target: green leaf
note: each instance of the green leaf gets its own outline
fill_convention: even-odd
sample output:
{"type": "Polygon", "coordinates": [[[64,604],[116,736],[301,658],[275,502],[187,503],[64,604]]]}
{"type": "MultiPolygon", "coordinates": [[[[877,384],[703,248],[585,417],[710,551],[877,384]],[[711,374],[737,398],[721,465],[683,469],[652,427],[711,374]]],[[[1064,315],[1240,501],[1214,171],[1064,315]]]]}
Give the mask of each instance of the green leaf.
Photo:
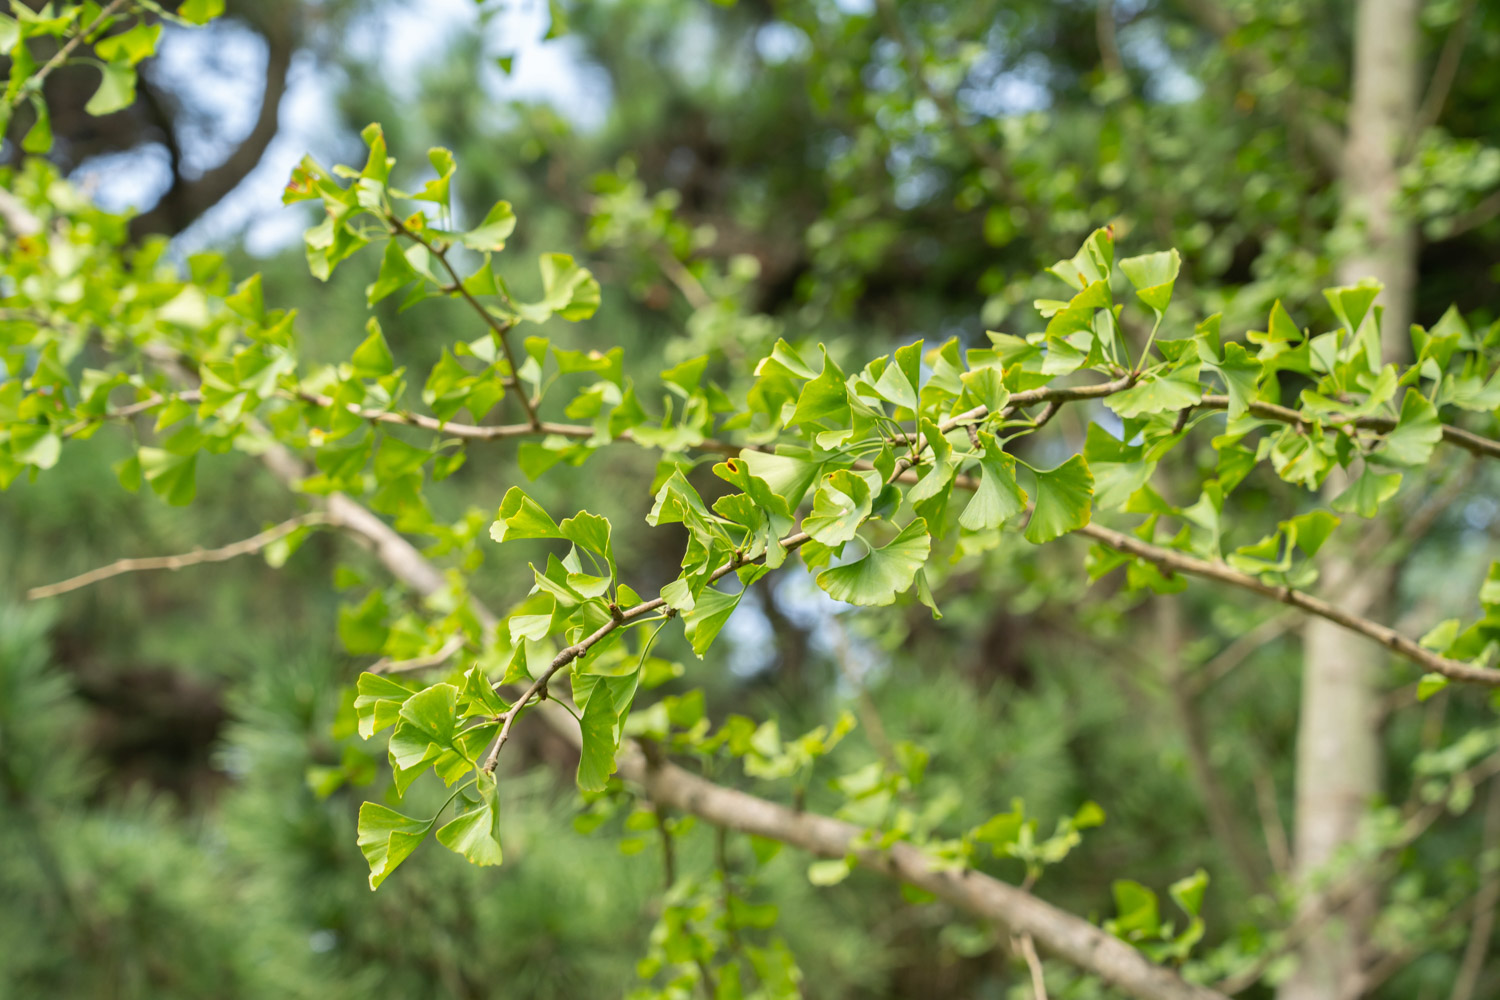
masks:
{"type": "Polygon", "coordinates": [[[357,831],[357,842],[370,867],[369,883],[372,890],[376,889],[419,845],[432,826],[432,821],[421,821],[404,815],[386,806],[372,802],[365,802],[360,807],[357,831]]]}
{"type": "Polygon", "coordinates": [[[1175,282],[1180,270],[1181,258],[1176,249],[1119,260],[1119,267],[1135,288],[1137,296],[1160,318],[1170,302],[1175,282]]]}
{"type": "Polygon", "coordinates": [[[1409,388],[1403,402],[1397,426],[1386,435],[1382,447],[1369,455],[1369,461],[1379,464],[1418,467],[1427,464],[1436,445],[1441,441],[1443,432],[1436,408],[1416,389],[1409,388]]]}
{"type": "Polygon", "coordinates": [[[460,814],[438,829],[435,836],[439,843],[477,865],[484,866],[500,865],[503,861],[500,840],[498,799],[492,778],[480,778],[486,786],[481,793],[481,800],[470,809],[460,814]]]}
{"type": "Polygon", "coordinates": [[[869,606],[882,606],[892,604],[897,593],[905,591],[913,583],[916,573],[926,561],[930,552],[930,540],[925,519],[916,518],[884,547],[870,549],[864,557],[850,563],[828,569],[818,575],[816,583],[833,598],[853,604],[869,606]]]}
{"type": "Polygon", "coordinates": [[[1105,404],[1124,420],[1163,411],[1180,410],[1198,403],[1203,395],[1198,378],[1198,366],[1192,364],[1165,374],[1150,374],[1130,388],[1106,398],[1105,404]]]}
{"type": "Polygon", "coordinates": [[[847,470],[838,470],[825,477],[815,493],[813,511],[802,523],[802,530],[824,545],[835,547],[853,539],[860,525],[871,514],[872,502],[870,486],[862,476],[847,470]]]}
{"type": "Polygon", "coordinates": [[[398,720],[401,707],[414,692],[413,688],[382,675],[366,672],[360,675],[356,684],[357,696],[354,701],[354,707],[358,721],[358,732],[362,738],[367,739],[389,726],[395,725],[398,720]]]}
{"type": "Polygon", "coordinates": [[[1317,510],[1302,514],[1280,523],[1279,527],[1287,534],[1289,544],[1293,543],[1309,557],[1316,555],[1333,530],[1341,523],[1340,519],[1327,511],[1317,510]]]}
{"type": "Polygon", "coordinates": [[[584,792],[603,792],[616,768],[615,755],[618,749],[623,726],[623,718],[629,711],[639,680],[639,671],[624,677],[602,677],[596,683],[586,703],[581,723],[582,748],[577,775],[577,785],[584,792]]]}
{"type": "Polygon", "coordinates": [[[1332,501],[1333,509],[1342,513],[1356,513],[1365,518],[1375,518],[1381,505],[1397,493],[1402,481],[1402,473],[1379,473],[1367,466],[1360,476],[1332,501]]]}
{"type": "Polygon", "coordinates": [[[459,725],[455,711],[458,693],[457,688],[450,684],[443,683],[432,686],[409,697],[400,708],[397,728],[390,740],[389,751],[393,765],[403,770],[417,766],[451,747],[459,725]]]}
{"type": "Polygon", "coordinates": [[[153,54],[162,31],[161,23],[148,23],[142,20],[127,31],[100,39],[95,45],[95,53],[107,63],[123,63],[132,67],[153,54]]]}
{"type": "Polygon", "coordinates": [[[808,865],[807,876],[810,883],[816,886],[825,887],[836,885],[845,880],[853,869],[851,865],[846,859],[834,859],[830,860],[821,860],[808,865]]]}
{"type": "Polygon", "coordinates": [[[585,511],[581,511],[573,517],[565,519],[557,528],[560,536],[589,551],[604,557],[610,569],[612,579],[618,574],[611,544],[611,524],[606,518],[585,511]]]}
{"type": "Polygon", "coordinates": [[[1127,444],[1115,437],[1097,423],[1091,423],[1087,429],[1084,456],[1095,479],[1093,503],[1100,509],[1115,509],[1123,506],[1135,492],[1148,482],[1155,468],[1155,462],[1145,461],[1145,446],[1127,444]]]}
{"type": "MultiPolygon", "coordinates": [[[[376,281],[369,285],[366,290],[367,305],[372,305],[395,293],[421,276],[411,264],[397,240],[393,239],[387,242],[376,281]]],[[[386,364],[394,364],[386,350],[386,364]]]]}
{"type": "Polygon", "coordinates": [[[1190,918],[1199,916],[1209,877],[1205,869],[1199,868],[1194,874],[1172,883],[1168,888],[1169,895],[1190,918]]]}
{"type": "Polygon", "coordinates": [[[998,527],[1010,518],[1024,510],[1028,496],[1018,484],[1015,475],[1016,460],[1001,450],[993,435],[987,432],[980,432],[979,436],[983,449],[983,455],[979,460],[982,480],[960,517],[960,527],[970,531],[983,531],[998,527]]]}
{"type": "Polygon", "coordinates": [[[1001,371],[993,367],[985,367],[977,370],[962,373],[959,378],[965,391],[960,405],[969,406],[984,405],[990,414],[1000,413],[1005,407],[1009,399],[1010,393],[1004,384],[1001,371]]]}
{"type": "Polygon", "coordinates": [[[108,63],[101,68],[102,78],[99,86],[84,108],[88,114],[96,116],[106,115],[130,106],[136,100],[136,72],[129,63],[108,63]]]}
{"type": "Polygon", "coordinates": [[[1325,289],[1324,294],[1337,317],[1351,335],[1358,330],[1373,303],[1384,286],[1374,280],[1365,280],[1356,285],[1325,289]]]}
{"type": "Polygon", "coordinates": [[[797,427],[807,423],[822,423],[834,426],[846,425],[852,418],[844,374],[823,349],[823,368],[818,377],[806,384],[798,398],[793,416],[787,423],[787,427],[797,427]]]}
{"type": "Polygon", "coordinates": [[[822,465],[800,456],[791,454],[775,454],[746,448],[739,454],[739,459],[749,471],[750,475],[764,481],[771,492],[785,500],[788,510],[795,510],[819,474],[822,465]]]}
{"type": "Polygon", "coordinates": [[[141,447],[138,452],[142,473],[156,494],[173,506],[184,506],[192,502],[196,492],[195,475],[197,453],[179,455],[156,447],[141,447]]]}
{"type": "Polygon", "coordinates": [[[1427,673],[1418,681],[1417,698],[1419,702],[1424,702],[1448,687],[1450,682],[1449,678],[1437,673],[1427,673]]]}
{"type": "Polygon", "coordinates": [[[516,314],[531,322],[542,323],[555,314],[570,322],[585,319],[594,314],[600,302],[600,288],[597,281],[589,271],[576,264],[570,255],[558,253],[541,254],[540,266],[543,282],[543,298],[535,303],[515,303],[516,314]]]}
{"type": "Polygon", "coordinates": [[[177,10],[179,16],[195,24],[202,25],[222,14],[225,8],[225,0],[184,0],[177,10]]]}
{"type": "Polygon", "coordinates": [[[878,395],[887,401],[915,412],[919,407],[920,354],[923,342],[919,341],[895,351],[895,363],[887,365],[872,387],[878,395]]]}
{"type": "Polygon", "coordinates": [[[695,654],[701,659],[739,604],[742,594],[727,594],[714,587],[705,587],[697,596],[693,607],[682,614],[685,632],[695,654]]]}
{"type": "Polygon", "coordinates": [[[444,147],[432,147],[428,154],[429,161],[439,175],[425,184],[422,190],[415,195],[415,199],[433,202],[440,205],[446,212],[449,208],[451,179],[455,172],[456,165],[452,152],[444,147]]]}
{"type": "Polygon", "coordinates": [[[1092,497],[1094,479],[1082,455],[1075,455],[1051,471],[1034,470],[1037,481],[1035,509],[1024,533],[1029,542],[1041,544],[1088,524],[1091,516],[1090,502],[1092,497]]]}
{"type": "Polygon", "coordinates": [[[372,316],[365,325],[369,335],[352,354],[351,359],[354,378],[375,378],[392,373],[394,369],[394,360],[377,320],[372,316]]]}
{"type": "Polygon", "coordinates": [[[505,247],[505,241],[516,227],[516,217],[509,202],[503,200],[496,203],[477,227],[459,235],[459,241],[468,248],[480,251],[500,251],[505,247]]]}
{"type": "Polygon", "coordinates": [[[507,492],[499,509],[499,515],[490,528],[491,539],[500,543],[510,540],[523,539],[555,539],[565,537],[560,528],[539,504],[534,501],[521,489],[513,486],[507,492]]]}
{"type": "Polygon", "coordinates": [[[1224,344],[1224,357],[1222,361],[1209,363],[1208,366],[1223,378],[1229,398],[1228,417],[1232,421],[1247,412],[1249,403],[1256,397],[1257,385],[1264,369],[1259,361],[1251,357],[1239,343],[1224,344]]]}
{"type": "Polygon", "coordinates": [[[53,142],[53,134],[47,105],[39,94],[32,94],[30,102],[35,112],[35,121],[22,140],[22,151],[34,154],[45,154],[51,150],[53,142]]]}
{"type": "Polygon", "coordinates": [[[1105,922],[1106,930],[1127,940],[1155,937],[1160,927],[1158,901],[1155,893],[1140,883],[1125,878],[1114,882],[1112,887],[1118,913],[1116,918],[1105,922]]]}

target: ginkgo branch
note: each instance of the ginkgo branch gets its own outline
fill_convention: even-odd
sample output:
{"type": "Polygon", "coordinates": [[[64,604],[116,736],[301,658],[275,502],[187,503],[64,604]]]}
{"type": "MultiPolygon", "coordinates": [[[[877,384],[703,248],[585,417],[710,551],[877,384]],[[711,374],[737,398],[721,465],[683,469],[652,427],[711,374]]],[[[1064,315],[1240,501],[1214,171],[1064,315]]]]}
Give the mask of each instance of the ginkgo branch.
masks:
{"type": "Polygon", "coordinates": [[[326,511],[314,511],[290,519],[248,538],[218,548],[205,550],[200,548],[187,553],[166,556],[126,558],[56,583],[33,588],[27,592],[27,600],[36,600],[61,595],[126,573],[161,570],[176,570],[200,564],[221,562],[258,552],[306,526],[335,523],[326,511]]]}
{"type": "MultiPolygon", "coordinates": [[[[520,370],[508,335],[514,324],[502,322],[490,313],[465,286],[464,281],[448,258],[446,249],[441,248],[407,226],[393,214],[389,214],[385,220],[392,226],[394,232],[407,237],[424,248],[440,262],[452,280],[452,286],[493,332],[500,345],[510,367],[512,376],[518,379],[520,370]]],[[[535,407],[524,391],[519,391],[515,394],[520,401],[529,425],[535,430],[541,425],[535,407]]]]}
{"type": "Polygon", "coordinates": [[[48,61],[28,77],[25,83],[7,102],[11,107],[17,106],[21,98],[30,93],[40,93],[47,77],[65,63],[79,45],[88,37],[105,26],[123,8],[127,5],[127,0],[113,0],[103,8],[92,22],[68,39],[48,61]]]}

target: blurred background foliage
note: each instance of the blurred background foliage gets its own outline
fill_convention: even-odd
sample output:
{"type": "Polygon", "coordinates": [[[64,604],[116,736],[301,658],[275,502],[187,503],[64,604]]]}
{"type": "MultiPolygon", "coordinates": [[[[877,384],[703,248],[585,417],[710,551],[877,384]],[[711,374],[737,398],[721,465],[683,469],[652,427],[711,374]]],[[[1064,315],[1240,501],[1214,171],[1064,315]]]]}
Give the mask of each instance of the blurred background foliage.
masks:
{"type": "MultiPolygon", "coordinates": [[[[912,339],[1032,332],[1032,299],[1057,293],[1038,273],[1107,222],[1131,254],[1176,245],[1185,258],[1169,325],[1224,309],[1226,330],[1257,328],[1278,297],[1303,324],[1328,319],[1320,294],[1341,250],[1337,199],[1320,132],[1342,118],[1352,5],[1288,0],[950,3],[903,0],[599,0],[551,5],[567,32],[550,30],[546,3],[230,0],[229,19],[197,37],[170,30],[134,107],[97,121],[82,114],[90,82],[64,71],[49,83],[57,161],[107,205],[139,207],[135,231],[172,234],[181,252],[213,248],[265,278],[267,302],[293,307],[310,357],[343,358],[361,339],[374,258],[352,260],[325,286],[308,276],[296,236],[306,219],[275,201],[292,160],[307,147],[326,162],[353,155],[360,126],[377,119],[402,163],[441,143],[456,151],[461,205],[516,204],[518,250],[575,248],[606,288],[598,317],[564,333],[580,348],[621,344],[642,373],[713,350],[712,376],[729,383],[779,335],[861,360],[912,339]]],[[[128,452],[128,435],[106,430],[45,477],[0,499],[0,994],[21,997],[583,997],[626,993],[646,947],[662,870],[654,847],[626,857],[608,837],[576,834],[567,749],[533,726],[506,763],[506,865],[480,870],[443,851],[422,851],[375,896],[353,837],[357,803],[384,763],[339,722],[350,682],[368,661],[339,647],[336,565],[381,580],[372,560],[320,534],[276,570],[257,560],[112,580],[41,607],[22,607],[25,590],[126,555],[178,552],[239,538],[288,513],[288,498],[251,461],[205,457],[198,502],[183,510],[119,490],[110,464],[128,452]]],[[[1081,546],[972,553],[951,568],[939,623],[918,606],[847,622],[791,571],[745,603],[720,650],[681,681],[707,688],[711,716],[780,714],[783,732],[800,732],[851,706],[865,722],[819,778],[865,763],[884,740],[921,739],[933,752],[929,793],[973,824],[1020,798],[1045,827],[1093,797],[1109,817],[1038,891],[1078,913],[1108,916],[1110,881],[1127,876],[1159,889],[1201,866],[1209,870],[1208,942],[1253,942],[1271,917],[1291,810],[1299,664],[1291,619],[1208,587],[1151,602],[1085,581],[1081,546]]],[[[1416,318],[1430,324],[1453,302],[1478,324],[1500,317],[1500,148],[1500,6],[1447,0],[1423,7],[1427,63],[1460,31],[1466,48],[1451,91],[1418,140],[1404,182],[1423,236],[1416,318]]],[[[1026,996],[1025,973],[994,933],[858,874],[831,890],[808,885],[804,861],[783,853],[755,890],[777,904],[809,998],[1026,996]]],[[[1409,501],[1399,598],[1415,623],[1460,613],[1496,547],[1499,483],[1450,457],[1446,508],[1409,501]]],[[[1400,855],[1384,926],[1431,945],[1384,987],[1389,996],[1445,996],[1459,959],[1443,902],[1473,890],[1483,811],[1461,801],[1427,840],[1400,855]]],[[[1386,787],[1398,805],[1416,785],[1411,762],[1490,719],[1478,700],[1443,695],[1415,708],[1407,671],[1392,668],[1386,787]]],[[[640,524],[653,471],[646,453],[614,448],[533,488],[544,506],[587,505],[620,525],[640,524]]],[[[431,496],[448,518],[524,479],[514,444],[486,444],[431,496]]],[[[391,301],[376,311],[400,362],[425,371],[470,320],[436,306],[399,315],[391,301]]],[[[676,538],[619,531],[620,561],[646,582],[675,576],[676,538]]],[[[497,558],[475,575],[477,593],[500,603],[521,598],[528,583],[497,558]]],[[[1049,964],[1056,996],[1108,995],[1049,964]]],[[[682,867],[709,870],[710,837],[684,838],[682,867]]],[[[1273,504],[1270,478],[1240,488],[1242,510],[1273,504]]]]}

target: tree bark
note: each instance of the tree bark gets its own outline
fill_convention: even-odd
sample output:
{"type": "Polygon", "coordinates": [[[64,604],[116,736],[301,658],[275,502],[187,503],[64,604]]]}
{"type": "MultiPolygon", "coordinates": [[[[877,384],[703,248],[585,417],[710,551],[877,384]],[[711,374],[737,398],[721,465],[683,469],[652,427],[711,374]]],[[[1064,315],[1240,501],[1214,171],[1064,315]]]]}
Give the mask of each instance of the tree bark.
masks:
{"type": "MultiPolygon", "coordinates": [[[[1400,155],[1414,120],[1419,94],[1417,71],[1419,31],[1417,0],[1360,0],[1356,15],[1352,92],[1342,166],[1343,199],[1339,238],[1349,241],[1336,270],[1343,285],[1374,277],[1384,285],[1383,352],[1387,361],[1406,354],[1417,267],[1415,230],[1398,210],[1400,155]]],[[[1377,648],[1353,641],[1332,623],[1314,619],[1305,627],[1302,696],[1298,735],[1294,876],[1305,884],[1354,838],[1364,813],[1379,790],[1381,750],[1378,728],[1378,685],[1384,656],[1377,648]]],[[[1359,953],[1377,902],[1374,891],[1327,923],[1303,945],[1298,971],[1278,990],[1279,1000],[1312,1000],[1341,995],[1359,981],[1359,953]]],[[[1347,554],[1332,553],[1323,564],[1324,579],[1345,591],[1345,607],[1362,615],[1391,591],[1393,573],[1352,564],[1347,554]]],[[[1331,494],[1343,487],[1342,476],[1333,476],[1327,486],[1331,494]]],[[[1320,901],[1309,890],[1302,907],[1317,907],[1320,901]]]]}

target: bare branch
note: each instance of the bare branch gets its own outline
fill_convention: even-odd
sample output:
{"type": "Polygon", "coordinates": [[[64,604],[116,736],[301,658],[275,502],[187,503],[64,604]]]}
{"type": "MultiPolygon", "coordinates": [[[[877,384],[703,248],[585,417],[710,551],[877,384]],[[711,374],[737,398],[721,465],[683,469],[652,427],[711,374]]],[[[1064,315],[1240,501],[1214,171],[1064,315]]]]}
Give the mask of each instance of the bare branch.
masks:
{"type": "Polygon", "coordinates": [[[418,671],[443,665],[447,662],[465,646],[465,640],[462,634],[456,634],[435,652],[426,656],[402,660],[393,660],[389,658],[383,658],[367,668],[369,673],[382,674],[389,674],[418,671]]]}
{"type": "Polygon", "coordinates": [[[1247,886],[1257,892],[1264,892],[1267,887],[1263,861],[1251,848],[1243,832],[1243,824],[1212,760],[1208,732],[1199,703],[1185,682],[1181,661],[1182,630],[1180,604],[1170,598],[1157,601],[1157,629],[1164,669],[1164,678],[1184,740],[1191,774],[1214,838],[1223,845],[1236,870],[1247,886]]]}
{"type": "Polygon", "coordinates": [[[1434,653],[1392,628],[1288,587],[1268,584],[1253,576],[1235,570],[1221,562],[1211,562],[1176,551],[1148,544],[1130,535],[1094,524],[1087,524],[1076,531],[1119,551],[1144,559],[1169,572],[1180,572],[1225,583],[1253,592],[1337,624],[1350,631],[1375,641],[1431,672],[1456,680],[1500,687],[1500,670],[1476,667],[1434,653]]]}
{"type": "Polygon", "coordinates": [[[1484,198],[1469,210],[1449,220],[1439,239],[1449,239],[1480,227],[1500,216],[1500,189],[1484,198]]]}
{"type": "MultiPolygon", "coordinates": [[[[1472,1000],[1486,960],[1497,908],[1500,904],[1500,860],[1491,855],[1475,899],[1474,919],[1451,995],[1449,1000],[1472,1000]]],[[[1481,837],[1481,848],[1491,852],[1500,841],[1500,786],[1491,785],[1486,797],[1486,804],[1481,837]]],[[[1481,865],[1487,860],[1481,854],[1481,865]]]]}
{"type": "Polygon", "coordinates": [[[1476,5],[1475,0],[1464,0],[1460,13],[1450,28],[1436,63],[1427,90],[1413,124],[1409,145],[1414,146],[1423,132],[1436,124],[1446,103],[1457,73],[1468,36],[1468,28],[1476,5]]]}
{"type": "Polygon", "coordinates": [[[1031,936],[1023,933],[1013,938],[1013,946],[1020,952],[1028,967],[1031,977],[1033,1000],[1047,1000],[1047,994],[1042,965],[1031,936]]]}
{"type": "MultiPolygon", "coordinates": [[[[297,48],[296,33],[290,23],[276,23],[262,31],[268,48],[260,110],[250,132],[219,165],[194,178],[175,175],[173,184],[152,208],[130,220],[130,232],[134,240],[154,233],[171,234],[181,232],[232,192],[259,164],[280,129],[280,105],[286,94],[293,57],[297,48]]],[[[151,101],[151,92],[148,87],[144,94],[151,101]]],[[[172,126],[168,123],[165,128],[169,133],[172,126]]]]}
{"type": "Polygon", "coordinates": [[[37,600],[67,593],[119,575],[140,571],[176,570],[195,565],[227,561],[240,556],[254,553],[306,526],[335,523],[327,512],[317,511],[297,516],[246,539],[211,550],[195,549],[189,553],[156,557],[126,558],[57,583],[33,588],[27,592],[27,600],[37,600]]]}

